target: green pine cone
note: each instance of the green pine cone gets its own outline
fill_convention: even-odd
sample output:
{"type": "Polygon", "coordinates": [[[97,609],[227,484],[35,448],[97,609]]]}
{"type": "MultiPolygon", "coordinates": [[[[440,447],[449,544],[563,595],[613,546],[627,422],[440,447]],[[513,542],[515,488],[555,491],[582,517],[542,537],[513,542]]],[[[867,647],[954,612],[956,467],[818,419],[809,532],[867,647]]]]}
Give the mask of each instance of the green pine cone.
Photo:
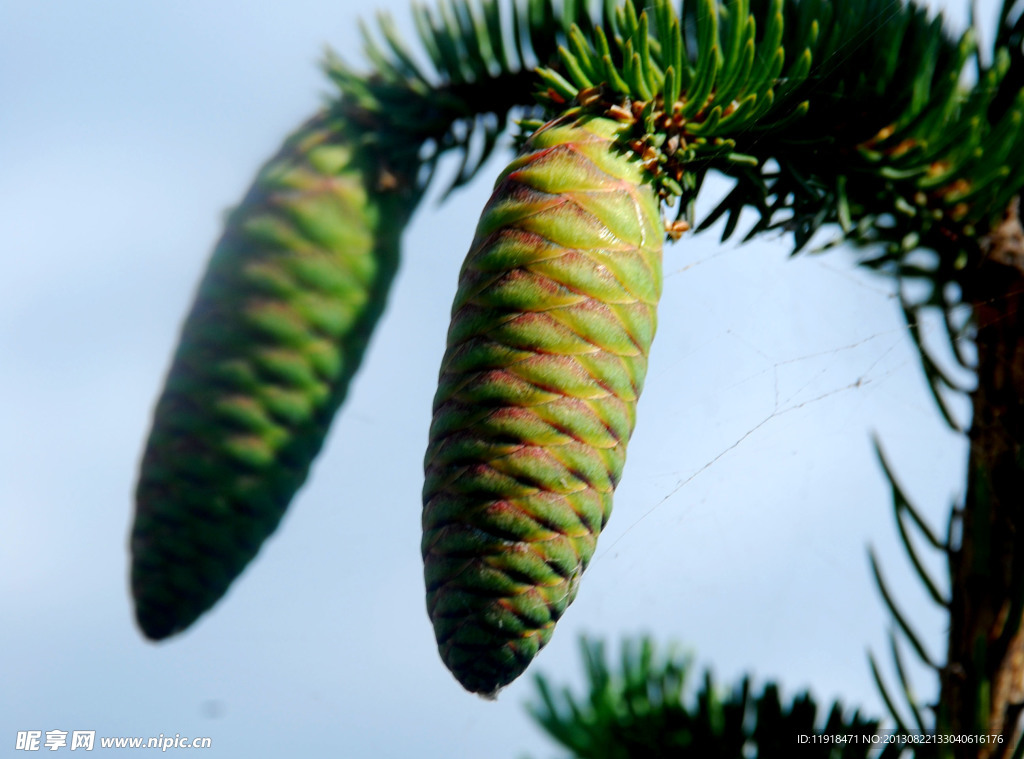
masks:
{"type": "Polygon", "coordinates": [[[604,117],[562,118],[536,132],[497,182],[462,270],[436,396],[425,467],[423,551],[428,608],[443,661],[467,690],[490,695],[519,676],[550,637],[555,624],[572,600],[611,510],[613,491],[620,478],[656,323],[656,306],[661,290],[661,256],[664,236],[657,195],[638,160],[617,143],[627,125],[604,117]]]}
{"type": "Polygon", "coordinates": [[[154,416],[137,486],[135,519],[131,535],[131,582],[138,624],[147,637],[158,640],[183,630],[220,599],[278,524],[288,504],[304,480],[364,353],[397,266],[400,234],[419,197],[410,178],[414,167],[385,166],[343,117],[324,113],[309,121],[287,140],[278,154],[262,168],[244,201],[230,216],[188,316],[154,416]]]}

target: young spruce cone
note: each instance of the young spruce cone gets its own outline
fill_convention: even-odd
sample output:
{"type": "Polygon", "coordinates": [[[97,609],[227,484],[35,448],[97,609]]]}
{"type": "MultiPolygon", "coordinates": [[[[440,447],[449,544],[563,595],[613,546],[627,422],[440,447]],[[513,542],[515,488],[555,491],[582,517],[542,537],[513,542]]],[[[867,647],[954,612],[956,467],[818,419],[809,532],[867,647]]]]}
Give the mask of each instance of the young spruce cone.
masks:
{"type": "Polygon", "coordinates": [[[425,466],[423,551],[428,608],[443,661],[467,690],[492,695],[521,674],[549,637],[573,597],[611,510],[613,491],[620,478],[656,323],[656,304],[660,295],[663,234],[657,195],[634,154],[619,147],[626,125],[605,117],[561,118],[536,132],[501,176],[481,218],[461,273],[436,397],[425,466]]]}
{"type": "Polygon", "coordinates": [[[288,504],[305,479],[361,359],[384,303],[397,264],[400,233],[417,200],[408,167],[385,166],[343,117],[323,113],[300,128],[262,169],[243,203],[230,216],[188,316],[155,413],[137,484],[135,519],[131,534],[131,581],[138,623],[146,637],[159,640],[182,630],[218,601],[276,528],[288,504]]]}

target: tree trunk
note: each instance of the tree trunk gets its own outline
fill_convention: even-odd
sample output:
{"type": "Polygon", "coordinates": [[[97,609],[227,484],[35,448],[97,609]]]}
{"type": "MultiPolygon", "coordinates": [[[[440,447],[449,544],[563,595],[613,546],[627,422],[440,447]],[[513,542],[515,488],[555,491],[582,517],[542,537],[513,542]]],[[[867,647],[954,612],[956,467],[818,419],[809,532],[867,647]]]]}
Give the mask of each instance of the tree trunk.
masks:
{"type": "Polygon", "coordinates": [[[948,660],[940,675],[941,690],[938,714],[938,732],[955,736],[1002,736],[1002,743],[953,743],[939,749],[943,757],[997,759],[1012,755],[1020,713],[1024,704],[1024,632],[1020,625],[1024,608],[1024,437],[1024,235],[1015,201],[1000,224],[982,243],[982,259],[965,288],[965,297],[972,306],[976,328],[977,364],[977,389],[972,393],[973,419],[971,424],[967,496],[951,539],[950,572],[952,584],[948,660]]]}

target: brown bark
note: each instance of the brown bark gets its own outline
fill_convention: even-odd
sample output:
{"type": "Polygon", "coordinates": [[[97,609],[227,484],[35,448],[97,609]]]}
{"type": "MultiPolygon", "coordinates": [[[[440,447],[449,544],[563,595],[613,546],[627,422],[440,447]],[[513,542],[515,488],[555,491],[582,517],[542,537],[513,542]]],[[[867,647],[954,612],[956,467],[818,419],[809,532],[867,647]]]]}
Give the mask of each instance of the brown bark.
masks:
{"type": "Polygon", "coordinates": [[[952,585],[948,660],[941,674],[938,731],[954,735],[1003,735],[1003,743],[951,743],[952,755],[958,758],[1000,759],[1011,755],[1024,698],[1024,632],[1020,626],[1024,599],[1024,354],[1024,235],[1015,201],[1003,221],[982,243],[982,259],[968,280],[964,294],[974,311],[977,353],[977,389],[972,393],[973,415],[971,428],[967,493],[950,562],[952,585]]]}

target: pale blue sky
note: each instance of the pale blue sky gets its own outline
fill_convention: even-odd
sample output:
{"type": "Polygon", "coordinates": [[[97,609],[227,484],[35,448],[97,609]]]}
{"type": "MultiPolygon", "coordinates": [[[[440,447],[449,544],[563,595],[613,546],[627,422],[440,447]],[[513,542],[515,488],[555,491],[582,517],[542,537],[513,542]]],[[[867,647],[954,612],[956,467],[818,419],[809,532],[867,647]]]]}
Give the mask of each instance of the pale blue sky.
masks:
{"type": "MultiPolygon", "coordinates": [[[[892,583],[941,659],[944,619],[925,603],[897,546],[888,493],[868,437],[878,431],[910,492],[939,523],[963,480],[965,444],[945,430],[929,397],[889,283],[856,269],[845,252],[787,260],[789,240],[719,247],[713,233],[665,249],[666,286],[648,379],[617,505],[577,599],[528,673],[491,704],[462,691],[439,661],[424,606],[419,551],[419,497],[429,412],[459,265],[500,160],[441,208],[428,198],[406,234],[403,268],[366,361],[310,479],[274,537],[222,602],[184,635],[155,646],[135,632],[127,588],[127,540],[138,457],[180,324],[227,209],[239,200],[258,167],[331,89],[316,66],[325,43],[358,62],[355,18],[385,6],[409,30],[407,0],[349,4],[319,0],[261,5],[233,0],[133,3],[126,0],[7,0],[0,9],[0,224],[4,245],[0,297],[0,394],[6,410],[0,432],[0,603],[0,756],[23,730],[96,730],[98,736],[175,734],[212,737],[215,757],[308,755],[514,759],[557,755],[522,710],[540,670],[562,681],[580,681],[577,638],[583,632],[612,639],[643,632],[683,644],[727,683],[746,670],[781,681],[787,695],[804,688],[882,714],[864,655],[870,645],[891,673],[885,637],[888,621],[870,578],[865,546],[876,544],[892,583]]],[[[935,683],[923,677],[918,690],[930,697],[935,683]]],[[[991,19],[993,2],[980,4],[982,19],[991,19]]]]}

